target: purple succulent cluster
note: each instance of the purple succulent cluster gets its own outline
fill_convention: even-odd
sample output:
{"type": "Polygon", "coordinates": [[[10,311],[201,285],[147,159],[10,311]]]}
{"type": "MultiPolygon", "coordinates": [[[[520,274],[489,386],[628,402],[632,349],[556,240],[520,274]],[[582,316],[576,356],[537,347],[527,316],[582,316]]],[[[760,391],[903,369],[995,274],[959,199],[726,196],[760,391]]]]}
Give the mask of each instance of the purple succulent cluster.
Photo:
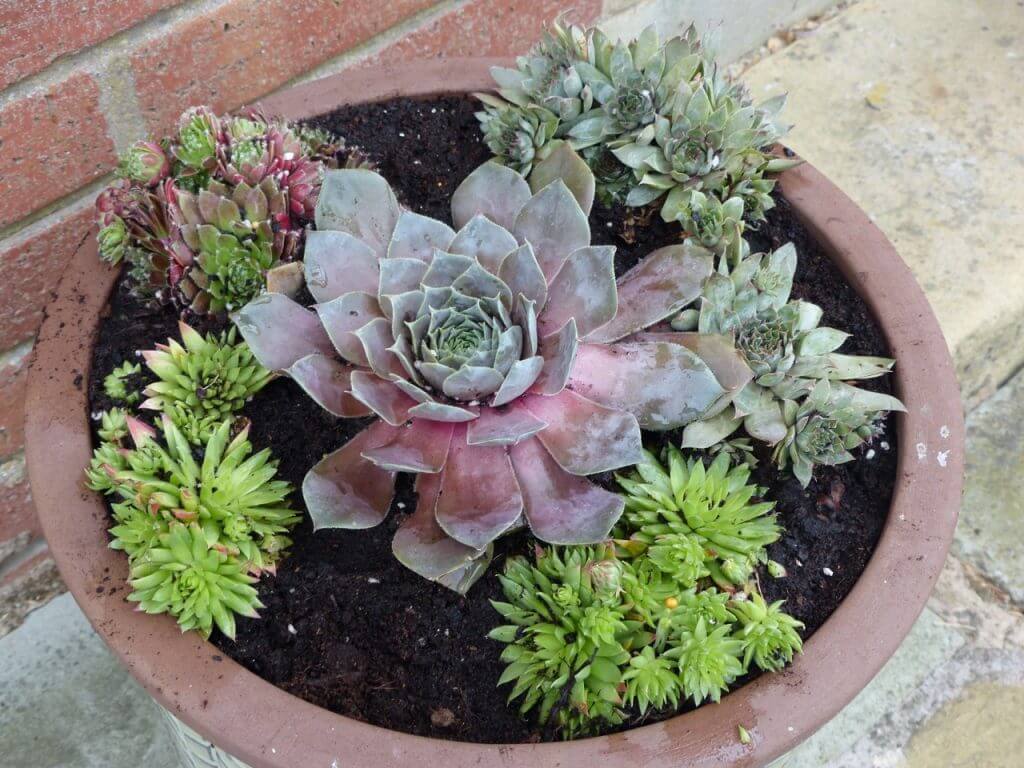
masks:
{"type": "Polygon", "coordinates": [[[636,464],[642,460],[641,429],[670,429],[720,410],[751,375],[726,336],[644,332],[695,299],[713,266],[710,252],[685,244],[658,249],[616,281],[613,267],[614,247],[591,246],[588,217],[594,181],[582,162],[547,169],[551,182],[535,193],[514,170],[489,162],[465,179],[452,197],[452,226],[402,209],[384,178],[368,170],[339,170],[326,173],[305,252],[305,281],[317,303],[309,310],[281,294],[264,293],[233,317],[260,363],[288,375],[325,409],[340,417],[379,416],[378,420],[308,471],[302,491],[315,527],[367,528],[381,523],[392,505],[396,471],[417,473],[418,506],[402,523],[392,543],[396,558],[419,574],[462,592],[487,568],[494,539],[526,524],[540,540],[560,544],[585,544],[604,540],[623,510],[622,498],[592,483],[586,476],[636,464]]]}
{"type": "Polygon", "coordinates": [[[181,115],[176,133],[159,143],[139,142],[123,156],[118,180],[100,194],[96,204],[99,215],[101,256],[114,263],[127,260],[140,293],[200,314],[239,306],[258,292],[267,268],[300,257],[306,228],[311,223],[325,168],[335,167],[341,144],[328,134],[268,118],[253,109],[236,116],[217,117],[208,107],[195,107],[181,115]]]}

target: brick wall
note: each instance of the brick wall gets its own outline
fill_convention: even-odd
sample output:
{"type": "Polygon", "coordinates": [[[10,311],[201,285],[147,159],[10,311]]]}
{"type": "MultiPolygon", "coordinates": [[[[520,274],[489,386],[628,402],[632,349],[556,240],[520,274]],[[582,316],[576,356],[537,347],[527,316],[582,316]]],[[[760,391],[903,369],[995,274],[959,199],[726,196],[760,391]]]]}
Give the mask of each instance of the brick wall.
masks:
{"type": "Polygon", "coordinates": [[[93,198],[111,176],[118,152],[147,133],[165,133],[181,110],[195,103],[209,103],[219,110],[229,110],[312,75],[370,64],[380,58],[395,59],[445,55],[504,54],[520,52],[536,40],[544,22],[569,6],[578,20],[592,21],[602,13],[602,0],[253,0],[0,0],[0,323],[0,579],[24,571],[18,562],[39,551],[38,531],[24,468],[22,432],[25,370],[46,302],[65,264],[91,227],[93,198]]]}

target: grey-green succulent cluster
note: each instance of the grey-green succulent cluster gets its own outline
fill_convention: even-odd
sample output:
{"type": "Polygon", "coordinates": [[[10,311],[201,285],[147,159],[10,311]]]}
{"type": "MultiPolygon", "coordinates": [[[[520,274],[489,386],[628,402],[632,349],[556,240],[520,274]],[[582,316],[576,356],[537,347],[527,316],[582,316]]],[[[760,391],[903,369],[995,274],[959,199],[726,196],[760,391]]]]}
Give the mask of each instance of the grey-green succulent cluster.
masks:
{"type": "Polygon", "coordinates": [[[204,337],[184,322],[178,322],[182,343],[172,340],[142,353],[150,372],[158,378],[142,391],[147,398],[139,407],[164,412],[192,444],[203,444],[222,422],[236,414],[255,393],[259,391],[273,378],[273,374],[258,363],[245,341],[236,342],[236,329],[232,328],[218,337],[211,335],[204,337]]]}
{"type": "Polygon", "coordinates": [[[666,222],[683,218],[692,191],[702,192],[724,203],[734,196],[742,201],[748,218],[757,222],[773,204],[771,174],[791,166],[794,162],[771,157],[768,149],[788,130],[776,121],[786,97],[781,96],[754,107],[742,85],[726,81],[714,61],[713,46],[691,26],[683,34],[661,42],[653,25],[631,42],[613,42],[599,29],[567,25],[556,19],[534,51],[517,59],[516,68],[492,68],[498,94],[477,94],[486,107],[478,114],[489,148],[502,161],[529,175],[533,158],[545,158],[554,142],[567,141],[591,166],[597,180],[599,198],[641,207],[662,199],[661,212],[666,222]]]}
{"type": "Polygon", "coordinates": [[[235,633],[235,614],[253,617],[261,606],[254,585],[263,571],[272,571],[290,543],[287,533],[301,518],[287,503],[292,487],[285,481],[275,478],[277,466],[268,449],[253,454],[246,427],[232,438],[230,421],[221,422],[202,445],[202,460],[197,462],[191,445],[167,415],[161,421],[162,436],[139,420],[116,410],[102,416],[101,441],[86,472],[88,487],[110,497],[115,524],[110,530],[112,548],[125,551],[130,560],[130,599],[148,613],[171,613],[184,631],[194,629],[207,637],[215,626],[232,639],[235,633]]]}
{"type": "Polygon", "coordinates": [[[708,448],[717,445],[743,426],[750,437],[774,446],[773,459],[780,468],[790,467],[803,486],[809,483],[815,464],[835,465],[852,459],[851,449],[878,434],[885,412],[904,409],[900,401],[891,396],[856,388],[848,382],[878,377],[890,371],[895,361],[889,358],[848,355],[837,352],[850,334],[820,324],[823,313],[821,307],[806,301],[790,299],[797,259],[794,245],[788,244],[769,254],[749,254],[746,247],[727,249],[720,258],[718,270],[706,279],[698,307],[686,308],[671,321],[676,330],[731,336],[754,376],[719,414],[687,425],[683,438],[683,447],[708,448]]]}
{"type": "Polygon", "coordinates": [[[644,554],[634,557],[619,557],[611,546],[585,547],[538,548],[533,564],[523,557],[510,558],[501,579],[505,600],[492,602],[506,623],[493,630],[488,637],[506,644],[501,656],[507,666],[498,684],[512,684],[509,701],[519,700],[520,713],[535,711],[538,721],[569,738],[623,723],[633,713],[643,716],[651,709],[677,708],[682,699],[717,701],[734,681],[754,666],[777,671],[801,649],[800,622],[780,610],[781,603],[766,604],[757,592],[721,592],[713,586],[688,586],[676,579],[677,568],[663,568],[664,560],[644,554]]]}

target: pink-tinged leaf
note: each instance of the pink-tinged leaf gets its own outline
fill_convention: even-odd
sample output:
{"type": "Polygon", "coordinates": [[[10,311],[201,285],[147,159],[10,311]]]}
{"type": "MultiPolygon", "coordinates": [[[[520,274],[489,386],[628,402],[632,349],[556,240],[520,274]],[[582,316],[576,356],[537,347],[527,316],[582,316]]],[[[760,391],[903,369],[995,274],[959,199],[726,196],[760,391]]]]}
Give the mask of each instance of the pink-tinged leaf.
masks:
{"type": "Polygon", "coordinates": [[[444,380],[442,389],[445,395],[453,399],[466,402],[479,400],[495,393],[502,385],[505,380],[495,368],[464,365],[444,380]]]}
{"type": "Polygon", "coordinates": [[[481,214],[507,230],[511,230],[518,213],[531,197],[529,185],[518,172],[490,160],[477,168],[461,183],[452,196],[452,218],[456,228],[461,230],[476,214],[481,214]]]}
{"type": "Polygon", "coordinates": [[[448,248],[443,249],[455,254],[464,255],[475,259],[490,272],[496,274],[499,266],[508,254],[516,249],[518,244],[510,232],[481,214],[477,214],[458,232],[448,248]]]}
{"type": "Polygon", "coordinates": [[[550,282],[562,267],[569,255],[579,249],[590,244],[590,229],[587,217],[572,194],[562,181],[556,180],[527,202],[517,216],[512,232],[520,244],[527,242],[531,244],[538,262],[546,278],[550,282]]]}
{"type": "Polygon", "coordinates": [[[351,234],[371,247],[379,258],[384,258],[400,213],[400,208],[393,192],[383,177],[374,172],[363,169],[330,170],[325,173],[315,210],[315,222],[317,231],[337,230],[351,234]]]}
{"type": "Polygon", "coordinates": [[[352,396],[350,390],[351,367],[344,365],[334,358],[319,354],[313,354],[300,359],[287,369],[286,373],[321,407],[336,416],[350,418],[370,415],[372,411],[352,396]]]}
{"type": "Polygon", "coordinates": [[[546,427],[546,423],[525,409],[514,404],[506,407],[494,407],[481,409],[479,418],[467,424],[466,442],[471,445],[511,445],[535,434],[546,427]]]}
{"type": "Polygon", "coordinates": [[[630,341],[647,342],[664,342],[682,345],[695,354],[706,364],[724,391],[718,401],[708,408],[702,417],[707,418],[720,412],[746,385],[753,377],[753,373],[728,335],[690,332],[670,332],[666,333],[639,333],[630,341]]]}
{"type": "Polygon", "coordinates": [[[132,416],[126,416],[126,422],[133,444],[137,449],[150,440],[154,439],[156,435],[156,431],[146,423],[132,416]]]}
{"type": "Polygon", "coordinates": [[[529,411],[549,425],[536,436],[563,470],[575,475],[587,475],[637,464],[643,458],[640,428],[636,418],[627,412],[608,408],[568,389],[552,396],[525,395],[521,401],[529,411]]]}
{"type": "Polygon", "coordinates": [[[387,258],[380,263],[380,270],[379,285],[375,286],[373,290],[383,297],[414,291],[419,288],[421,282],[427,270],[427,263],[421,260],[412,258],[387,258]]]}
{"type": "Polygon", "coordinates": [[[489,546],[482,551],[478,557],[459,568],[437,579],[437,583],[463,596],[467,594],[469,589],[486,573],[493,556],[493,546],[489,546]]]}
{"type": "Polygon", "coordinates": [[[456,234],[446,223],[406,210],[401,213],[394,230],[387,252],[388,258],[410,258],[428,262],[432,259],[434,250],[447,251],[456,234]]]}
{"type": "Polygon", "coordinates": [[[392,380],[394,384],[418,403],[434,402],[433,396],[427,391],[408,380],[399,378],[392,380]]]}
{"type": "Polygon", "coordinates": [[[416,402],[392,383],[366,371],[353,370],[350,377],[352,395],[390,425],[397,426],[404,424],[410,417],[409,412],[416,402]]]}
{"type": "Polygon", "coordinates": [[[540,312],[546,303],[548,290],[546,278],[538,263],[532,247],[528,242],[508,254],[501,263],[496,273],[509,287],[513,296],[521,295],[536,302],[535,311],[540,312]]]}
{"type": "Polygon", "coordinates": [[[303,254],[306,283],[315,300],[320,303],[327,302],[354,291],[376,293],[379,280],[378,257],[371,247],[347,232],[310,230],[307,234],[305,248],[303,254]]]}
{"type": "Polygon", "coordinates": [[[570,319],[558,332],[542,339],[540,343],[540,353],[544,360],[544,365],[533,387],[533,391],[538,394],[549,395],[556,394],[564,389],[575,363],[578,344],[578,336],[574,319],[570,319]]]}
{"type": "Polygon", "coordinates": [[[441,475],[441,489],[435,510],[437,522],[448,535],[467,546],[480,550],[515,524],[523,510],[523,502],[507,451],[504,447],[470,446],[465,441],[466,429],[459,427],[453,436],[447,463],[441,475]]]}
{"type": "Polygon", "coordinates": [[[409,410],[409,416],[414,418],[456,423],[466,422],[478,418],[478,411],[473,409],[465,408],[437,402],[422,402],[409,410]]]}
{"type": "Polygon", "coordinates": [[[596,182],[592,172],[587,164],[573,149],[569,141],[563,141],[557,145],[545,159],[534,165],[529,178],[530,187],[535,194],[554,181],[561,179],[573,194],[584,213],[589,215],[595,195],[596,182]]]}
{"type": "Polygon", "coordinates": [[[587,341],[606,343],[616,341],[650,326],[674,314],[700,296],[703,282],[710,274],[713,266],[711,253],[703,248],[688,243],[663,247],[651,253],[618,280],[618,307],[616,315],[610,322],[588,333],[580,331],[587,341]]]}
{"type": "Polygon", "coordinates": [[[266,274],[266,288],[268,292],[282,294],[293,299],[297,298],[306,283],[304,273],[304,264],[300,262],[290,262],[280,264],[268,270],[266,274]]]}
{"type": "Polygon", "coordinates": [[[481,556],[481,552],[458,542],[448,536],[437,523],[435,516],[435,506],[441,486],[441,479],[439,475],[422,474],[417,477],[416,488],[418,499],[416,510],[402,522],[393,539],[392,550],[397,560],[412,571],[425,578],[435,581],[462,568],[481,556]]]}
{"type": "Polygon", "coordinates": [[[363,457],[386,469],[417,473],[438,473],[444,466],[448,455],[454,424],[416,418],[408,426],[400,427],[392,440],[378,447],[363,452],[363,457]]]}
{"type": "Polygon", "coordinates": [[[369,364],[363,344],[354,333],[373,320],[384,317],[376,298],[369,293],[353,292],[339,297],[329,302],[314,307],[334,347],[345,360],[359,366],[365,366],[369,364]]]}
{"type": "Polygon", "coordinates": [[[422,280],[422,284],[427,287],[442,288],[448,288],[460,276],[477,263],[470,257],[450,253],[436,252],[422,280]]]}
{"type": "Polygon", "coordinates": [[[391,324],[386,318],[375,318],[354,332],[362,344],[370,368],[380,377],[390,378],[391,373],[402,377],[406,375],[404,367],[392,349],[394,339],[391,333],[391,324]]]}
{"type": "Polygon", "coordinates": [[[326,528],[366,529],[375,526],[384,520],[389,510],[394,493],[395,473],[376,466],[361,456],[362,452],[389,440],[395,429],[378,421],[355,436],[338,450],[326,456],[307,473],[302,484],[303,497],[315,530],[326,528]]]}
{"type": "Polygon", "coordinates": [[[661,342],[628,342],[611,345],[581,344],[568,387],[586,397],[610,407],[633,413],[644,429],[665,430],[685,425],[705,414],[725,392],[706,364],[691,351],[680,345],[661,342]]]}
{"type": "Polygon", "coordinates": [[[611,321],[616,314],[617,302],[617,290],[614,272],[614,258],[615,248],[610,246],[587,246],[572,253],[561,269],[549,285],[547,306],[538,316],[538,330],[542,337],[555,333],[571,319],[575,320],[579,335],[583,336],[611,321]]]}
{"type": "Polygon", "coordinates": [[[317,315],[282,294],[269,293],[258,296],[231,317],[259,363],[269,370],[278,371],[285,369],[301,358],[314,353],[329,354],[333,353],[333,346],[317,315]]]}
{"type": "Polygon", "coordinates": [[[545,360],[539,356],[535,356],[516,361],[511,367],[504,380],[492,399],[491,405],[496,407],[505,405],[517,399],[531,387],[536,382],[542,371],[545,360]]]}
{"type": "Polygon", "coordinates": [[[566,545],[594,544],[605,540],[624,509],[624,500],[617,494],[608,492],[584,478],[567,473],[553,458],[538,439],[529,439],[516,445],[509,450],[513,465],[524,498],[525,514],[531,529],[536,537],[551,544],[566,545]]]}

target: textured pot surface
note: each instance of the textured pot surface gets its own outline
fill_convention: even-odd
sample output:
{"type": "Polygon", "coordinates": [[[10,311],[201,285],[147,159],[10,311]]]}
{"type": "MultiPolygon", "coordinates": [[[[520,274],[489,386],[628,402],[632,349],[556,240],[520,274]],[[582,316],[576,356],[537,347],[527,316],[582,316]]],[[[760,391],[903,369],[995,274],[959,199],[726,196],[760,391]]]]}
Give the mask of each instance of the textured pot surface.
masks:
{"type": "MultiPolygon", "coordinates": [[[[785,672],[762,676],[712,706],[624,733],[567,743],[482,745],[437,740],[394,732],[339,716],[283,692],[243,668],[193,633],[182,635],[171,618],[138,614],[125,599],[126,558],[107,548],[108,513],[100,497],[84,488],[81,473],[91,454],[87,388],[92,344],[117,272],[99,263],[93,237],[86,238],[69,265],[38,338],[28,384],[26,436],[31,487],[49,544],[65,581],[93,625],[136,678],[172,713],[212,742],[256,768],[410,766],[622,766],[760,766],[786,751],[827,722],[868,683],[903,640],[925,603],[950,546],[959,507],[963,468],[963,420],[955,373],[942,333],[923,293],[886,238],[845,195],[807,163],[781,176],[782,192],[877,317],[897,362],[895,382],[909,413],[899,416],[899,465],[892,507],[874,556],[850,594],[785,672]],[[753,738],[749,746],[738,742],[736,725],[743,725],[753,738]]],[[[478,90],[490,87],[489,59],[440,59],[337,76],[300,86],[262,102],[266,110],[296,119],[324,113],[344,103],[478,90]]]]}

